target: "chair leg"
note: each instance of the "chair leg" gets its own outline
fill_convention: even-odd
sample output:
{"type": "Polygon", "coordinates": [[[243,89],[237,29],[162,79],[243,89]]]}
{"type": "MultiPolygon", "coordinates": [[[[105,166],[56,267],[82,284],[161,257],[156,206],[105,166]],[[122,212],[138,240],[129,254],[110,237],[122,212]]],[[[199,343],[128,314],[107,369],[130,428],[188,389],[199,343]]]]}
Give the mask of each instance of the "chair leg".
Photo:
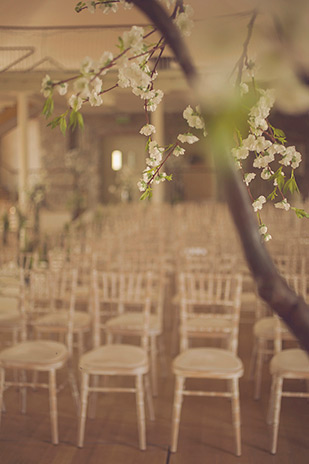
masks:
{"type": "Polygon", "coordinates": [[[81,331],[77,333],[78,347],[78,354],[80,358],[84,352],[84,335],[82,331],[81,331]]]}
{"type": "Polygon", "coordinates": [[[153,403],[151,388],[151,386],[149,378],[149,374],[147,373],[145,376],[145,387],[146,397],[148,408],[150,420],[153,421],[155,420],[154,406],[153,403]]]}
{"type": "Polygon", "coordinates": [[[254,399],[256,400],[260,399],[262,376],[263,365],[264,355],[265,341],[261,339],[257,339],[257,348],[255,372],[254,385],[254,399]]]}
{"type": "Polygon", "coordinates": [[[137,410],[138,426],[139,442],[139,446],[141,450],[146,450],[146,433],[145,414],[144,397],[143,380],[142,375],[136,375],[136,404],[137,410]]]}
{"type": "Polygon", "coordinates": [[[5,375],[5,370],[2,368],[0,368],[0,424],[1,422],[1,417],[4,403],[3,400],[4,391],[5,375]]]}
{"type": "Polygon", "coordinates": [[[180,419],[183,397],[184,381],[185,381],[184,377],[176,376],[174,399],[172,418],[172,427],[171,448],[171,452],[176,452],[177,450],[178,439],[179,431],[180,419]]]}
{"type": "Polygon", "coordinates": [[[236,456],[240,456],[241,454],[241,426],[240,411],[239,392],[238,379],[232,379],[231,383],[232,391],[232,407],[233,425],[235,433],[236,447],[236,456]]]}
{"type": "Polygon", "coordinates": [[[249,379],[252,380],[254,379],[254,375],[256,366],[257,350],[257,341],[255,340],[254,342],[250,360],[250,363],[248,371],[249,373],[249,379]]]}
{"type": "Polygon", "coordinates": [[[270,392],[268,408],[267,413],[267,419],[266,417],[267,424],[271,425],[272,423],[273,418],[274,402],[274,398],[276,382],[276,377],[274,376],[273,375],[272,379],[270,392]]]}
{"type": "MultiPolygon", "coordinates": [[[[94,391],[95,392],[91,392],[89,401],[88,416],[89,418],[94,419],[96,415],[96,411],[97,397],[98,393],[94,391]]],[[[99,376],[97,375],[93,375],[92,378],[92,386],[94,387],[98,387],[99,381],[99,376]]]]}
{"type": "MultiPolygon", "coordinates": [[[[21,412],[22,414],[26,414],[27,395],[27,388],[26,386],[22,386],[21,389],[21,412]]],[[[24,383],[27,381],[26,371],[24,370],[22,370],[20,374],[21,376],[21,382],[24,383]]],[[[35,370],[34,372],[36,372],[35,370]]]]}
{"type": "Polygon", "coordinates": [[[157,353],[156,338],[157,337],[153,336],[150,339],[150,347],[151,369],[152,389],[153,396],[158,396],[158,385],[157,364],[157,353]]]}
{"type": "Polygon", "coordinates": [[[162,377],[167,377],[169,372],[167,363],[166,354],[166,350],[164,340],[162,335],[158,337],[158,350],[160,362],[161,369],[160,369],[162,377]]]}
{"type": "Polygon", "coordinates": [[[49,370],[49,391],[50,409],[51,429],[52,443],[54,444],[58,444],[59,442],[58,433],[58,429],[57,406],[57,401],[56,376],[56,372],[55,370],[51,370],[50,372],[49,370]]]}
{"type": "Polygon", "coordinates": [[[72,364],[72,362],[73,361],[69,360],[68,365],[68,378],[71,388],[72,396],[76,407],[77,415],[79,415],[79,410],[80,404],[79,393],[77,385],[77,383],[72,364]]]}
{"type": "Polygon", "coordinates": [[[81,399],[80,414],[78,421],[78,429],[77,446],[79,447],[83,447],[84,440],[85,426],[87,411],[88,396],[89,390],[89,374],[85,373],[82,374],[81,399]]]}
{"type": "Polygon", "coordinates": [[[280,416],[281,401],[282,393],[283,378],[282,377],[278,377],[277,376],[276,381],[274,388],[274,400],[273,405],[272,428],[272,434],[271,453],[276,455],[277,447],[278,435],[280,416]]]}

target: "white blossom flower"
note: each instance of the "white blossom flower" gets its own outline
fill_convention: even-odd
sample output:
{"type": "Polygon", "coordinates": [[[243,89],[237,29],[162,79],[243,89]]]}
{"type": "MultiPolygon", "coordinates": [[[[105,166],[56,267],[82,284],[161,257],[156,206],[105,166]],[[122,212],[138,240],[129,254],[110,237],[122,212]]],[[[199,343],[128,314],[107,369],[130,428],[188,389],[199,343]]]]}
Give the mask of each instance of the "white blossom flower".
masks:
{"type": "Polygon", "coordinates": [[[164,148],[159,146],[157,142],[155,141],[151,141],[148,146],[148,150],[150,155],[151,165],[153,166],[162,161],[162,156],[164,152],[164,148]]]}
{"type": "Polygon", "coordinates": [[[179,134],[177,138],[181,143],[187,143],[192,144],[200,140],[199,139],[199,138],[190,133],[185,133],[187,134],[179,134]]]}
{"type": "Polygon", "coordinates": [[[274,204],[275,207],[279,209],[283,209],[287,211],[290,209],[290,204],[288,203],[286,198],[281,201],[274,204]]]}
{"type": "Polygon", "coordinates": [[[240,95],[242,96],[248,93],[249,92],[249,88],[247,84],[243,82],[240,85],[240,95]]]}
{"type": "Polygon", "coordinates": [[[76,79],[73,85],[75,92],[79,94],[80,97],[84,98],[88,98],[90,94],[89,83],[89,78],[85,77],[81,77],[77,79],[76,79]]]}
{"type": "Polygon", "coordinates": [[[98,106],[102,105],[103,101],[102,97],[94,91],[90,94],[89,98],[89,102],[91,106],[98,106]]]}
{"type": "Polygon", "coordinates": [[[184,10],[183,12],[179,12],[174,20],[175,24],[177,25],[181,32],[184,36],[190,36],[193,28],[194,27],[194,23],[190,18],[193,16],[194,12],[191,6],[189,5],[184,5],[184,10]]]}
{"type": "Polygon", "coordinates": [[[43,79],[41,85],[41,92],[45,98],[47,98],[52,95],[53,91],[52,81],[49,75],[47,73],[46,75],[43,79]]]}
{"type": "Polygon", "coordinates": [[[98,77],[97,77],[92,81],[91,85],[92,85],[95,92],[95,93],[99,94],[101,92],[102,88],[102,80],[98,77]]]}
{"type": "Polygon", "coordinates": [[[152,112],[156,110],[158,105],[161,101],[164,95],[163,91],[159,89],[157,90],[155,90],[151,97],[147,99],[147,103],[146,108],[148,111],[152,111],[152,112]]]}
{"type": "Polygon", "coordinates": [[[259,153],[266,151],[272,144],[270,141],[265,139],[266,138],[262,136],[258,136],[256,140],[256,145],[255,150],[258,154],[259,153]]]}
{"type": "Polygon", "coordinates": [[[62,83],[57,85],[56,84],[55,89],[58,91],[59,95],[63,96],[64,95],[67,93],[68,88],[68,84],[66,83],[62,83]]]}
{"type": "MultiPolygon", "coordinates": [[[[109,65],[113,60],[113,55],[111,52],[107,51],[105,51],[101,56],[98,61],[94,67],[94,72],[97,73],[103,68],[109,65]]],[[[106,74],[108,70],[106,69],[102,71],[101,72],[101,76],[105,75],[106,74]]]]}
{"type": "Polygon", "coordinates": [[[69,104],[71,108],[75,111],[79,111],[82,106],[82,104],[83,102],[81,97],[73,94],[70,98],[69,100],[69,104]]]}
{"type": "Polygon", "coordinates": [[[122,36],[123,43],[124,49],[128,49],[129,47],[134,52],[132,53],[138,54],[142,52],[143,50],[143,40],[144,30],[142,27],[136,26],[132,26],[131,30],[129,31],[125,31],[122,36]]]}
{"type": "Polygon", "coordinates": [[[96,5],[94,0],[90,0],[92,1],[87,1],[85,2],[88,10],[90,13],[94,13],[96,8],[96,5]]]}
{"type": "Polygon", "coordinates": [[[268,149],[267,147],[267,152],[270,154],[279,154],[283,155],[285,153],[286,149],[284,145],[278,144],[272,144],[268,149]]]}
{"type": "Polygon", "coordinates": [[[172,154],[177,157],[181,155],[184,155],[185,151],[185,149],[181,147],[178,144],[173,151],[172,154]]]}
{"type": "Polygon", "coordinates": [[[118,10],[118,4],[113,2],[107,2],[99,5],[99,7],[103,12],[104,14],[108,14],[110,12],[116,13],[118,10]]]}
{"type": "Polygon", "coordinates": [[[263,235],[265,236],[263,237],[265,242],[267,242],[272,239],[272,236],[271,235],[267,233],[268,234],[263,235]]]}
{"type": "Polygon", "coordinates": [[[244,176],[244,182],[246,183],[247,187],[251,181],[256,177],[256,174],[254,173],[245,173],[244,176]]]}
{"type": "Polygon", "coordinates": [[[140,134],[147,136],[149,136],[156,132],[155,126],[154,126],[151,124],[145,124],[140,130],[140,134]]]}
{"type": "Polygon", "coordinates": [[[240,147],[233,148],[231,151],[233,156],[238,160],[241,159],[245,159],[247,158],[249,154],[249,150],[245,147],[244,146],[240,146],[240,147]]]}
{"type": "Polygon", "coordinates": [[[119,69],[118,74],[118,83],[119,87],[126,88],[131,86],[133,88],[147,88],[151,81],[151,77],[149,74],[142,70],[140,66],[136,62],[130,63],[127,59],[119,69]]]}
{"type": "Polygon", "coordinates": [[[265,235],[266,234],[268,229],[267,230],[267,226],[265,224],[261,224],[259,227],[259,231],[261,235],[265,235]]]}
{"type": "Polygon", "coordinates": [[[264,203],[266,203],[266,198],[262,195],[260,195],[252,204],[254,211],[257,212],[257,211],[262,209],[264,203]]]}
{"type": "Polygon", "coordinates": [[[205,123],[203,119],[197,110],[197,108],[195,112],[189,104],[186,109],[183,112],[183,117],[186,119],[189,126],[198,129],[204,129],[205,127],[205,123]]]}
{"type": "Polygon", "coordinates": [[[296,151],[295,152],[295,153],[293,157],[292,158],[291,167],[294,169],[298,168],[301,161],[302,161],[302,157],[300,153],[296,151]]]}
{"type": "Polygon", "coordinates": [[[243,140],[242,145],[246,148],[251,151],[255,151],[257,143],[256,138],[253,134],[250,134],[247,138],[243,140]]]}
{"type": "Polygon", "coordinates": [[[146,186],[145,186],[144,182],[140,181],[138,183],[137,181],[137,186],[140,192],[142,192],[146,190],[146,186]]]}
{"type": "Polygon", "coordinates": [[[133,8],[133,4],[128,2],[129,1],[123,0],[119,0],[119,3],[122,4],[123,8],[128,10],[133,8]]]}
{"type": "Polygon", "coordinates": [[[81,63],[80,70],[80,71],[82,75],[86,75],[90,72],[93,67],[93,62],[92,58],[88,57],[85,57],[81,63]]]}
{"type": "Polygon", "coordinates": [[[267,167],[266,167],[262,170],[261,174],[261,178],[264,180],[268,180],[271,177],[272,173],[270,169],[267,167]]]}
{"type": "Polygon", "coordinates": [[[254,159],[253,163],[253,167],[260,168],[264,168],[268,166],[268,164],[274,161],[274,155],[270,155],[266,154],[265,155],[261,155],[254,159]]]}

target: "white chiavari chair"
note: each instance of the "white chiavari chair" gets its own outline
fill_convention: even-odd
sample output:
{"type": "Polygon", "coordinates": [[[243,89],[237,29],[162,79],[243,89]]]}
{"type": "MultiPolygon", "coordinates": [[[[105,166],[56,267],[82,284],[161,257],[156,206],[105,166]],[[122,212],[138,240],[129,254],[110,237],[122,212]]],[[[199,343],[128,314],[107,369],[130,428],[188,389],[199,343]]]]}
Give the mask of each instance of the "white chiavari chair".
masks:
{"type": "MultiPolygon", "coordinates": [[[[22,412],[25,412],[26,406],[26,387],[49,389],[51,432],[51,440],[54,445],[59,443],[58,429],[57,395],[56,372],[65,366],[69,360],[72,352],[73,334],[73,321],[74,303],[77,274],[73,271],[71,277],[71,289],[70,316],[67,321],[66,343],[43,339],[27,340],[27,319],[25,309],[22,307],[22,312],[21,319],[23,323],[22,336],[22,341],[11,347],[5,349],[0,352],[0,415],[2,410],[4,390],[12,386],[17,386],[21,388],[22,394],[22,412]],[[26,375],[26,371],[33,373],[48,373],[48,382],[37,381],[37,375],[33,376],[33,381],[27,381],[26,375]],[[11,371],[20,373],[21,380],[9,380],[8,373],[11,371]]],[[[77,401],[77,393],[73,378],[69,374],[69,378],[75,399],[77,401]]]]}
{"type": "Polygon", "coordinates": [[[141,342],[141,346],[136,346],[129,344],[113,344],[101,345],[102,328],[100,318],[101,318],[99,300],[97,295],[98,289],[98,272],[94,270],[94,290],[95,294],[94,301],[94,327],[93,331],[94,343],[94,349],[86,353],[80,358],[79,367],[82,378],[81,395],[81,413],[79,418],[78,437],[78,446],[83,447],[89,393],[95,394],[99,392],[128,392],[135,393],[137,410],[139,439],[139,446],[142,450],[146,449],[146,432],[144,402],[144,379],[151,420],[154,419],[153,408],[148,374],[149,370],[148,352],[148,330],[151,301],[151,283],[152,277],[150,273],[135,273],[127,274],[108,272],[101,273],[101,278],[104,282],[106,305],[113,303],[122,307],[127,305],[142,306],[144,315],[144,332],[141,342]],[[101,386],[97,383],[99,377],[109,378],[116,376],[127,376],[135,379],[135,387],[125,387],[101,386]],[[91,376],[93,379],[92,386],[90,382],[91,376]]]}
{"type": "Polygon", "coordinates": [[[280,419],[281,401],[283,397],[290,398],[304,398],[309,399],[309,392],[299,389],[283,388],[284,381],[298,380],[306,381],[308,386],[309,378],[309,358],[308,353],[299,348],[294,348],[282,349],[282,323],[278,317],[274,315],[275,337],[275,353],[270,362],[270,372],[272,377],[272,381],[268,417],[268,422],[271,426],[271,453],[276,454],[277,450],[279,425],[280,419]]]}
{"type": "Polygon", "coordinates": [[[181,286],[181,306],[182,310],[181,337],[181,352],[173,361],[172,369],[176,378],[172,420],[171,451],[176,453],[177,449],[182,402],[184,396],[208,396],[227,397],[231,399],[236,446],[236,455],[241,455],[240,409],[239,402],[239,389],[238,382],[243,373],[243,363],[237,355],[239,314],[241,298],[242,279],[241,275],[231,275],[209,274],[198,278],[192,274],[188,276],[184,275],[180,278],[181,286]],[[228,391],[199,391],[186,388],[185,383],[187,379],[216,379],[227,380],[229,387],[228,391]],[[235,314],[231,316],[231,325],[226,333],[224,329],[225,323],[224,312],[220,315],[213,312],[208,320],[209,308],[205,320],[200,310],[197,315],[199,323],[192,316],[194,306],[201,306],[202,302],[221,306],[226,304],[228,311],[235,314]],[[227,348],[209,347],[195,347],[189,348],[189,340],[193,337],[203,338],[204,342],[210,337],[222,339],[223,335],[227,343],[227,348]],[[208,328],[207,325],[210,320],[214,321],[208,328]],[[198,327],[202,327],[201,332],[198,327]]]}
{"type": "MultiPolygon", "coordinates": [[[[261,393],[261,388],[263,377],[263,369],[265,362],[270,360],[270,358],[274,353],[274,345],[276,321],[272,314],[272,311],[259,298],[258,303],[258,307],[257,320],[253,327],[253,335],[254,339],[253,344],[253,348],[251,358],[250,374],[254,381],[254,399],[260,399],[261,393]]],[[[306,300],[308,290],[305,286],[306,276],[302,274],[285,274],[285,278],[287,282],[296,293],[302,295],[306,300]]],[[[284,342],[288,342],[294,339],[288,328],[281,319],[280,321],[281,327],[281,340],[284,342]]]]}

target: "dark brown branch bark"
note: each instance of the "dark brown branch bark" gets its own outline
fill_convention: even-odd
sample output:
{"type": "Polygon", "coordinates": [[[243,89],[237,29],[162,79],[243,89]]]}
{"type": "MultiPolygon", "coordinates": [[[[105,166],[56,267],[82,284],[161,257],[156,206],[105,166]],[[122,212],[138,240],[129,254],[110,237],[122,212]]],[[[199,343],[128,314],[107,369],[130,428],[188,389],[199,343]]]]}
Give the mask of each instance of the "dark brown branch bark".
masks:
{"type": "MultiPolygon", "coordinates": [[[[240,237],[247,261],[256,282],[259,294],[269,305],[287,324],[305,349],[309,352],[309,306],[290,289],[275,267],[270,256],[262,242],[253,210],[243,183],[233,166],[230,154],[230,146],[232,138],[230,133],[231,129],[228,125],[219,127],[215,122],[209,132],[210,143],[214,151],[220,179],[224,186],[228,204],[240,237]]],[[[203,100],[197,71],[185,44],[177,28],[170,20],[161,5],[155,0],[131,0],[137,7],[145,13],[165,37],[167,43],[173,51],[189,83],[199,98],[203,100]]]]}

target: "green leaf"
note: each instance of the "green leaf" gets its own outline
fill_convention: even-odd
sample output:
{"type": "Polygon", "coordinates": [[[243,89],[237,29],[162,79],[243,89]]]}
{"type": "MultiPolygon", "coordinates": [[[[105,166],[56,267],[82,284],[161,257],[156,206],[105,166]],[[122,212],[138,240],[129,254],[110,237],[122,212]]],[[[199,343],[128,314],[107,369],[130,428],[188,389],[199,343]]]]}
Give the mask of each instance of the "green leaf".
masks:
{"type": "Polygon", "coordinates": [[[124,42],[121,36],[118,37],[119,44],[117,44],[117,46],[120,50],[121,52],[124,51],[124,42]]]}
{"type": "Polygon", "coordinates": [[[77,112],[77,121],[80,128],[82,129],[84,128],[84,124],[83,117],[81,113],[77,111],[76,114],[77,112]]]}
{"type": "Polygon", "coordinates": [[[277,186],[267,197],[267,201],[270,200],[274,200],[277,196],[277,186]]]}
{"type": "Polygon", "coordinates": [[[60,122],[60,129],[63,135],[65,135],[67,127],[66,117],[65,119],[65,117],[61,117],[60,122]]]}
{"type": "Polygon", "coordinates": [[[151,187],[148,187],[142,195],[141,194],[140,200],[144,200],[148,198],[151,198],[152,196],[152,191],[151,187]]]}
{"type": "Polygon", "coordinates": [[[82,1],[78,2],[76,6],[75,5],[75,10],[78,14],[86,5],[85,2],[80,2],[82,1]]]}
{"type": "Polygon", "coordinates": [[[73,130],[75,130],[78,120],[77,112],[78,114],[78,112],[74,110],[72,110],[70,114],[69,121],[69,127],[72,127],[73,130]]]}
{"type": "Polygon", "coordinates": [[[294,175],[294,171],[292,171],[291,176],[291,178],[286,182],[284,186],[283,191],[285,193],[289,191],[293,194],[296,192],[299,193],[299,189],[296,182],[294,175]]]}
{"type": "Polygon", "coordinates": [[[50,117],[53,112],[54,108],[54,104],[52,95],[50,95],[46,100],[43,109],[43,114],[46,118],[50,117]]]}
{"type": "Polygon", "coordinates": [[[294,210],[298,218],[309,218],[309,215],[305,210],[293,207],[290,208],[293,210],[294,210]]]}
{"type": "Polygon", "coordinates": [[[284,132],[280,129],[273,127],[270,123],[269,125],[273,132],[275,138],[283,144],[286,142],[286,136],[284,132]]]}

